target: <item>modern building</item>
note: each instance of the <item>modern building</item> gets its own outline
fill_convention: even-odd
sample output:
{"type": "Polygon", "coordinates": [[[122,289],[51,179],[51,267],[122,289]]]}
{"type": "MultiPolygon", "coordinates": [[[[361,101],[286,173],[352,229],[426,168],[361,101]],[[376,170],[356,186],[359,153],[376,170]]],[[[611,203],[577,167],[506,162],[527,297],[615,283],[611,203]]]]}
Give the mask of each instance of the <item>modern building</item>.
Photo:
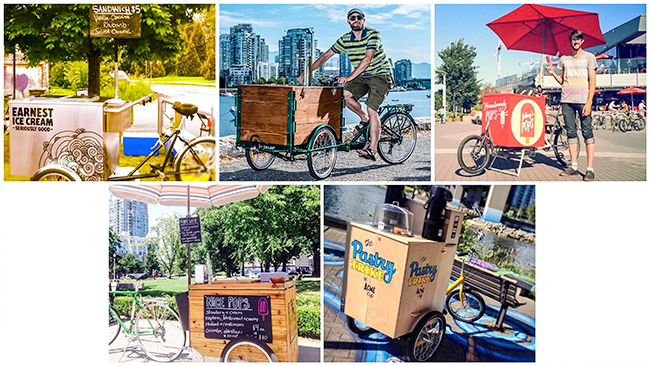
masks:
{"type": "Polygon", "coordinates": [[[535,203],[535,185],[452,185],[447,187],[452,193],[452,205],[461,206],[479,211],[482,219],[489,222],[493,222],[497,223],[501,222],[505,207],[507,205],[518,209],[527,207],[535,203]]]}
{"type": "Polygon", "coordinates": [[[508,197],[506,203],[508,206],[519,209],[527,207],[535,203],[535,185],[514,185],[511,189],[508,197]]]}
{"type": "Polygon", "coordinates": [[[264,38],[254,32],[252,24],[238,24],[231,27],[229,33],[220,35],[220,75],[225,81],[227,87],[235,87],[240,84],[253,82],[264,76],[260,72],[267,74],[265,68],[260,68],[259,63],[268,63],[269,59],[269,48],[264,38]]]}
{"type": "Polygon", "coordinates": [[[412,64],[410,60],[406,59],[400,59],[395,64],[394,73],[395,81],[397,85],[402,85],[411,80],[412,76],[412,64]]]}
{"type": "Polygon", "coordinates": [[[315,48],[314,35],[313,28],[300,28],[296,29],[291,29],[287,30],[285,35],[278,42],[278,77],[284,77],[287,82],[294,81],[304,72],[306,64],[310,56],[314,62],[315,48]]]}
{"type": "Polygon", "coordinates": [[[339,55],[339,76],[345,76],[349,75],[352,71],[352,65],[347,54],[348,53],[342,53],[340,54],[339,55]]]}
{"type": "Polygon", "coordinates": [[[148,219],[148,205],[142,202],[116,198],[113,196],[109,202],[109,225],[117,234],[126,233],[132,236],[145,237],[148,233],[149,224],[148,219]]]}

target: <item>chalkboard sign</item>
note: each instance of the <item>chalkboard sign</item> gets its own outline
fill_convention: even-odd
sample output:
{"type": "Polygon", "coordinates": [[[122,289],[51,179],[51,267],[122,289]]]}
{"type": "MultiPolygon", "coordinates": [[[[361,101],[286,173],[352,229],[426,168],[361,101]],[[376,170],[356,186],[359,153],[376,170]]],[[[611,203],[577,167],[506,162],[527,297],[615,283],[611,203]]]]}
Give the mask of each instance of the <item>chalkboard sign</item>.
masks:
{"type": "Polygon", "coordinates": [[[179,219],[180,231],[181,243],[184,244],[200,243],[202,241],[201,234],[200,220],[199,217],[185,217],[179,219]]]}
{"type": "Polygon", "coordinates": [[[246,296],[224,295],[206,295],[204,298],[204,334],[205,338],[223,339],[233,339],[242,336],[248,336],[256,338],[263,342],[269,343],[273,343],[270,302],[270,296],[246,296]]]}
{"type": "Polygon", "coordinates": [[[90,6],[90,37],[125,38],[141,38],[141,10],[140,5],[96,4],[90,6]]]}

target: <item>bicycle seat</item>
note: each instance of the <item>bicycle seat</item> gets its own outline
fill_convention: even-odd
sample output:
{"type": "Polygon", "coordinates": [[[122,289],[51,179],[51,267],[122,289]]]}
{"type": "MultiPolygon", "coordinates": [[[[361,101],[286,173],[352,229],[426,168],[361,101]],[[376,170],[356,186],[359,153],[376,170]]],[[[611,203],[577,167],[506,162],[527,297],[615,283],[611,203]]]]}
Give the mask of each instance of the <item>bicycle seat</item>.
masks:
{"type": "Polygon", "coordinates": [[[198,112],[198,107],[195,105],[187,103],[183,104],[181,104],[177,102],[172,107],[175,111],[184,116],[190,116],[198,112]]]}

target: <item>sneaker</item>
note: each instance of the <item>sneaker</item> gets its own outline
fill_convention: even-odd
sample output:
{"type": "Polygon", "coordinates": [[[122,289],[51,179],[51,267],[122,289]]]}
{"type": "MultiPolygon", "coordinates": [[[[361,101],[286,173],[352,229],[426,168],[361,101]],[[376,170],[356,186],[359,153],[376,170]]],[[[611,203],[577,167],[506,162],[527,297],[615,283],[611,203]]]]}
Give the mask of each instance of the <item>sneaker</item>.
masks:
{"type": "Polygon", "coordinates": [[[577,173],[579,172],[571,167],[567,167],[563,172],[558,175],[563,176],[569,176],[579,174],[577,173]]]}
{"type": "Polygon", "coordinates": [[[595,175],[593,171],[589,170],[587,170],[584,177],[583,178],[584,181],[593,181],[595,179],[595,175]]]}

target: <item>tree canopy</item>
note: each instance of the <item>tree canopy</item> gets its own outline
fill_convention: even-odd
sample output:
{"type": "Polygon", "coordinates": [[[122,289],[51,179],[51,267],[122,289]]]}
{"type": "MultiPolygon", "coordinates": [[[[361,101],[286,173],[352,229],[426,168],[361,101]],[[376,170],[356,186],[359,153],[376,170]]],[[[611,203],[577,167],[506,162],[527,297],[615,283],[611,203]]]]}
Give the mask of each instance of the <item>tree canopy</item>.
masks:
{"type": "Polygon", "coordinates": [[[442,84],[443,78],[443,73],[447,75],[446,80],[447,100],[450,106],[449,110],[454,110],[458,108],[467,111],[477,104],[479,99],[480,91],[479,81],[477,79],[477,66],[474,66],[474,61],[477,54],[475,47],[464,43],[462,38],[448,46],[437,54],[441,58],[442,63],[436,71],[436,78],[438,83],[442,84]]]}
{"type": "Polygon", "coordinates": [[[89,95],[100,95],[100,57],[114,55],[116,45],[120,46],[122,60],[126,62],[150,60],[155,58],[163,60],[174,58],[183,48],[180,25],[192,21],[194,15],[209,5],[165,4],[141,4],[141,38],[133,39],[90,38],[90,4],[5,4],[4,44],[10,47],[17,46],[25,54],[31,66],[43,61],[55,62],[88,60],[89,95]]]}

